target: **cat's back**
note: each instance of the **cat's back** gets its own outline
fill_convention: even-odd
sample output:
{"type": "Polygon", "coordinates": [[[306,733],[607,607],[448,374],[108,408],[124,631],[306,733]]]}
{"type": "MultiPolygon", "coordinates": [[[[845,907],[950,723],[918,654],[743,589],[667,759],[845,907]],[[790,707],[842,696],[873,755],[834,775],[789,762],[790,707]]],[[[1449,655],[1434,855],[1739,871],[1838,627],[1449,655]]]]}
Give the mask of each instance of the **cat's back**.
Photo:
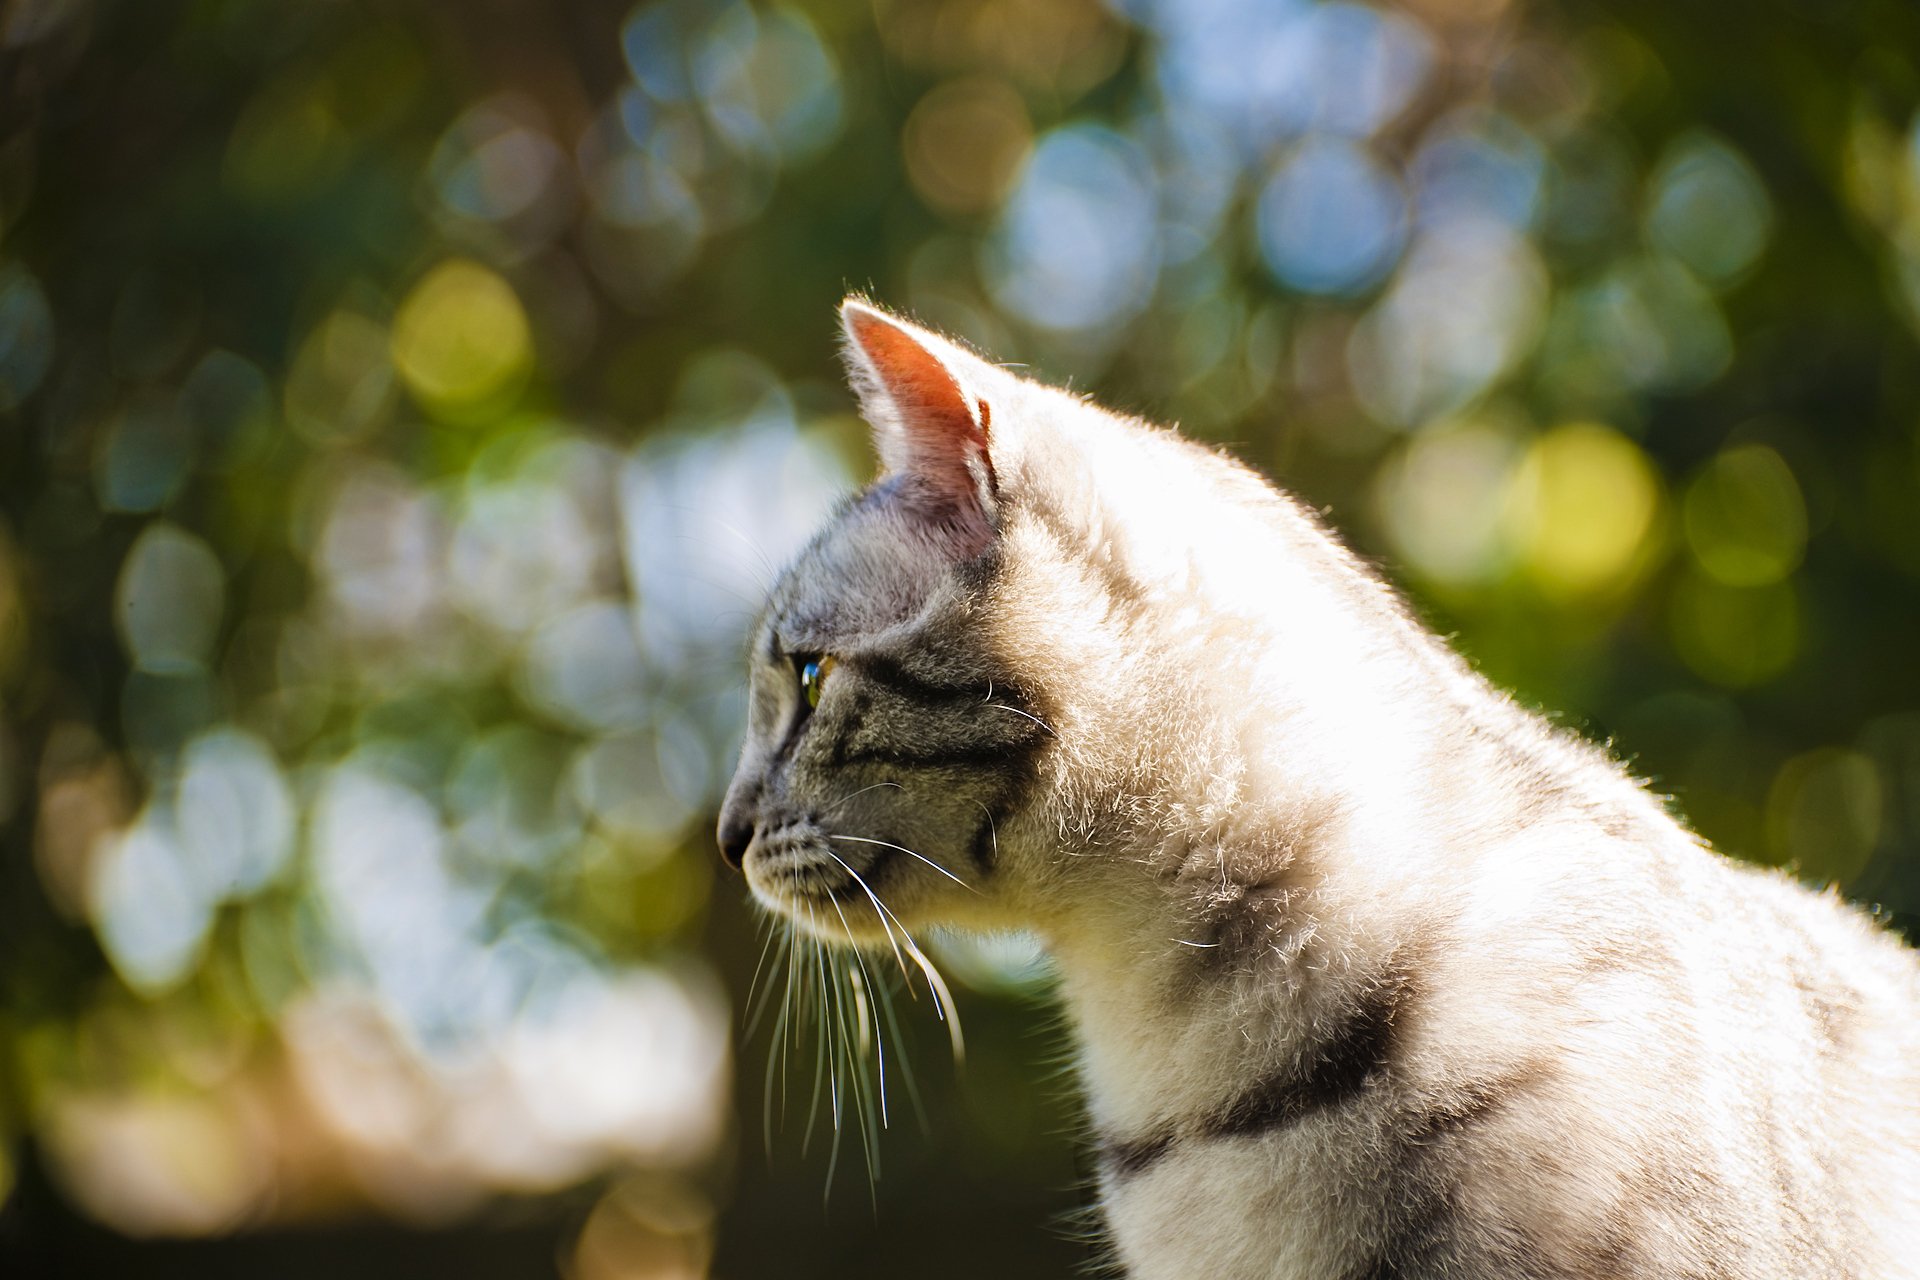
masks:
{"type": "MultiPolygon", "coordinates": [[[[1100,417],[1087,423],[1100,489],[1149,526],[1156,515],[1188,522],[1180,542],[1208,571],[1246,572],[1211,594],[1216,612],[1275,605],[1257,624],[1272,636],[1292,631],[1303,599],[1337,599],[1337,609],[1314,609],[1317,629],[1340,640],[1287,654],[1295,670],[1303,652],[1329,687],[1350,687],[1342,672],[1355,660],[1409,673],[1458,730],[1433,738],[1435,798],[1413,812],[1426,852],[1404,864],[1427,883],[1387,889],[1379,839],[1332,845],[1318,870],[1342,881],[1334,895],[1389,919],[1416,902],[1397,929],[1395,1022],[1381,1042],[1382,1070],[1343,1122],[1279,1133],[1266,1153],[1214,1185],[1258,1188],[1249,1205],[1284,1202],[1279,1274],[1309,1274],[1331,1263],[1304,1244],[1335,1237],[1315,1224],[1370,1202],[1357,1233],[1373,1244],[1352,1274],[1500,1277],[1920,1276],[1920,957],[1862,910],[1776,870],[1745,865],[1709,850],[1608,756],[1510,703],[1419,627],[1393,590],[1324,531],[1314,516],[1239,462],[1152,427],[1100,417]],[[1332,1195],[1274,1191],[1276,1169],[1332,1195]]],[[[1414,699],[1393,694],[1378,717],[1380,750],[1419,715],[1414,699]]],[[[1364,703],[1347,698],[1341,716],[1364,720],[1364,703]]],[[[1288,733],[1312,733],[1292,714],[1288,733]]]]}
{"type": "Polygon", "coordinates": [[[1612,832],[1592,823],[1548,821],[1494,851],[1464,880],[1447,923],[1437,928],[1427,953],[1429,998],[1407,1007],[1403,1151],[1407,1203],[1447,1187],[1454,1226],[1421,1255],[1417,1238],[1400,1246],[1427,1274],[1610,1276],[1920,1276],[1920,1026],[1920,969],[1912,952],[1858,909],[1773,871],[1740,865],[1705,850],[1675,824],[1653,821],[1612,832]]]}

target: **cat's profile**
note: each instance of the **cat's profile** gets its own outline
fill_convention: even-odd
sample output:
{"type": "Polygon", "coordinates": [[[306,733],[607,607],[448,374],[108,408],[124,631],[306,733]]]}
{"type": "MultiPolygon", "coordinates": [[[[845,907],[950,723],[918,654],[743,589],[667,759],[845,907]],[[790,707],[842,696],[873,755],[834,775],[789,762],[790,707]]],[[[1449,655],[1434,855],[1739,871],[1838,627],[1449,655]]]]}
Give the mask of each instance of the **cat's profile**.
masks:
{"type": "Polygon", "coordinates": [[[720,846],[763,904],[829,941],[889,948],[894,929],[936,924],[1033,929],[1055,958],[1095,1139],[1101,1205],[1126,1274],[1151,1278],[1920,1277],[1920,968],[1912,952],[1840,899],[1712,854],[1607,755],[1518,708],[1468,669],[1298,505],[1234,460],[998,368],[949,342],[852,299],[842,309],[850,365],[884,468],[780,577],[753,638],[749,733],[721,818],[720,846]]]}

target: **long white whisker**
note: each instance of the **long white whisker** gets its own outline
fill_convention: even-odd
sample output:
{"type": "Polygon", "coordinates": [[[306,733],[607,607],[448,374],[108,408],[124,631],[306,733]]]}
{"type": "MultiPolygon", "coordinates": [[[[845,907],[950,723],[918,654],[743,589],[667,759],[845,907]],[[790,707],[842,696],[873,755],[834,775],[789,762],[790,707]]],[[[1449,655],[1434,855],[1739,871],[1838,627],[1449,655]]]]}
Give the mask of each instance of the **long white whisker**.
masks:
{"type": "Polygon", "coordinates": [[[781,1086],[781,1116],[786,1114],[787,1048],[791,1035],[794,953],[792,928],[790,924],[784,932],[785,942],[783,949],[788,975],[784,994],[772,1033],[772,1040],[778,1044],[779,1052],[775,1054],[773,1045],[769,1046],[767,1065],[763,1087],[763,1143],[770,1158],[772,1152],[774,1079],[777,1071],[781,1086]]]}
{"type": "MultiPolygon", "coordinates": [[[[878,1070],[880,1117],[881,1127],[888,1127],[886,1104],[884,1043],[880,1033],[877,1009],[871,1009],[878,1070]]],[[[851,949],[866,991],[874,990],[872,979],[866,968],[862,952],[856,944],[851,949]]],[[[843,911],[837,901],[833,901],[834,908],[851,944],[853,936],[843,911]]],[[[861,1018],[863,1033],[865,1019],[861,1018]]],[[[870,1156],[870,1167],[873,1162],[870,1156]]],[[[891,932],[888,938],[891,942],[891,932]]],[[[882,916],[883,926],[885,921],[882,916]]]]}
{"type": "MultiPolygon", "coordinates": [[[[890,945],[904,975],[907,971],[903,957],[893,935],[893,923],[899,923],[897,918],[882,902],[863,878],[848,864],[829,849],[824,851],[849,874],[873,903],[890,945]]],[[[905,933],[904,923],[899,928],[905,933]]]]}
{"type": "Polygon", "coordinates": [[[931,962],[910,937],[906,940],[908,952],[920,967],[934,995],[936,1009],[948,1026],[954,1060],[958,1063],[964,1060],[964,1041],[959,1022],[958,1009],[945,982],[931,962]]]}
{"type": "Polygon", "coordinates": [[[890,781],[882,781],[860,789],[834,802],[821,811],[821,816],[828,814],[857,797],[873,790],[885,787],[891,787],[904,790],[902,784],[890,781]]]}
{"type": "MultiPolygon", "coordinates": [[[[897,1058],[900,1074],[905,1083],[914,1114],[923,1131],[929,1128],[925,1108],[914,1075],[911,1057],[903,1052],[897,1058]]],[[[904,1047],[907,1042],[901,1030],[895,1008],[891,987],[881,987],[877,993],[891,1033],[895,1036],[896,1043],[904,1047]]]]}
{"type": "Polygon", "coordinates": [[[751,1038],[771,996],[771,988],[761,994],[761,1001],[756,1006],[755,995],[766,959],[779,932],[777,928],[770,927],[750,982],[743,1014],[746,1025],[745,1038],[751,1038]]]}
{"type": "MultiPolygon", "coordinates": [[[[842,971],[836,965],[832,970],[832,993],[831,1022],[836,1026],[841,1038],[841,1050],[836,1056],[834,1130],[835,1134],[827,1178],[829,1191],[837,1164],[843,1131],[840,1099],[844,1097],[860,1129],[863,1151],[868,1166],[870,1191],[876,1175],[874,1146],[877,1140],[869,1121],[870,1103],[861,1087],[863,1079],[855,1053],[854,1030],[847,1011],[850,1002],[847,986],[853,970],[842,971]],[[847,1093],[841,1094],[837,1073],[837,1062],[844,1057],[848,1070],[847,1093]]],[[[851,942],[851,933],[841,912],[843,928],[851,942]]],[[[864,1032],[864,1018],[860,1026],[864,1032]]]]}
{"type": "Polygon", "coordinates": [[[828,835],[829,840],[847,840],[892,848],[905,853],[919,860],[969,891],[978,893],[979,891],[939,864],[919,853],[903,846],[882,840],[846,835],[828,835]]]}
{"type": "Polygon", "coordinates": [[[973,800],[977,807],[981,808],[989,824],[991,841],[996,863],[998,859],[997,834],[997,827],[991,811],[984,803],[977,800],[973,800]]]}
{"type": "MultiPolygon", "coordinates": [[[[807,999],[811,1002],[817,994],[819,1004],[815,1012],[819,1032],[816,1048],[815,1078],[809,1103],[808,1116],[802,1142],[802,1155],[806,1155],[817,1118],[822,1091],[830,1072],[827,1055],[829,1036],[825,1013],[826,1003],[825,969],[821,954],[821,944],[816,933],[809,936],[808,964],[813,970],[812,980],[805,983],[807,999]]],[[[810,927],[817,928],[814,911],[810,903],[808,909],[810,927]]]]}
{"type": "Polygon", "coordinates": [[[1033,722],[1051,736],[1058,737],[1054,730],[1038,717],[1024,710],[1004,704],[984,702],[981,705],[1014,713],[1033,722]]]}
{"type": "MultiPolygon", "coordinates": [[[[832,1126],[833,1134],[825,1185],[823,1189],[823,1201],[830,1193],[834,1175],[836,1171],[843,1133],[840,1086],[838,1075],[838,1055],[829,1049],[829,1077],[832,1105],[832,1126]]],[[[840,979],[837,970],[831,970],[823,963],[822,973],[823,989],[823,1028],[833,1028],[838,1020],[840,979]],[[830,971],[832,976],[831,989],[833,999],[829,1003],[825,993],[828,988],[827,981],[830,971]]]]}

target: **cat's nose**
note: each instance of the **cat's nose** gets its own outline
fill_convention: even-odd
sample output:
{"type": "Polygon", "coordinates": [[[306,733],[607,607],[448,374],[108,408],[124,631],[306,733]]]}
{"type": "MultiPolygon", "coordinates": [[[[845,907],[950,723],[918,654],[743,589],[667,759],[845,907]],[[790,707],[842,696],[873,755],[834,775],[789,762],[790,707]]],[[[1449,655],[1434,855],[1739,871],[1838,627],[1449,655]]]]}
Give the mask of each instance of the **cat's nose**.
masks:
{"type": "Polygon", "coordinates": [[[736,871],[741,869],[746,851],[754,835],[755,827],[752,821],[734,813],[723,812],[719,821],[716,836],[721,859],[728,867],[736,871]]]}

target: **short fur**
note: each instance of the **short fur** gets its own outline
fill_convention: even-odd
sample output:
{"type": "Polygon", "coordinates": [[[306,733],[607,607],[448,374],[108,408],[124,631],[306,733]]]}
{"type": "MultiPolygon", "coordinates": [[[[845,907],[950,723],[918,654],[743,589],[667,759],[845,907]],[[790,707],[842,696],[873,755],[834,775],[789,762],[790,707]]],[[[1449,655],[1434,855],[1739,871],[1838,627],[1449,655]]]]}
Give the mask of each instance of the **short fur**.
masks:
{"type": "Polygon", "coordinates": [[[721,841],[762,903],[837,941],[887,945],[878,899],[904,924],[1032,928],[1055,957],[1094,1132],[1103,1209],[1123,1268],[1137,1278],[1920,1277],[1920,972],[1912,952],[1838,897],[1714,855],[1606,755],[1519,708],[1476,676],[1296,503],[1234,460],[1004,371],[940,338],[851,299],[843,309],[854,381],[891,470],[846,506],[778,581],[755,636],[749,734],[721,821],[721,841]],[[823,653],[836,659],[814,710],[800,694],[795,661],[823,653]]]}

